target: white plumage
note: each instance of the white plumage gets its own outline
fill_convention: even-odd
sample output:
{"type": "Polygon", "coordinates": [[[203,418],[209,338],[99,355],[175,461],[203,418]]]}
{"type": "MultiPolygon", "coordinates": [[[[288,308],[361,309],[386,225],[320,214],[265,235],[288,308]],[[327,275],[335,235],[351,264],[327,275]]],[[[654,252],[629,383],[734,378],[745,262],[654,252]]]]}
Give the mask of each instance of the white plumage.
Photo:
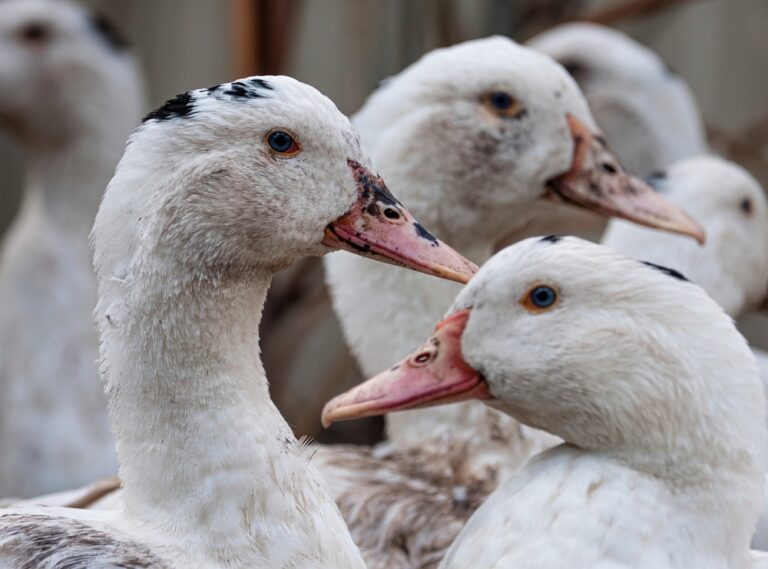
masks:
{"type": "Polygon", "coordinates": [[[476,397],[526,424],[563,438],[565,443],[539,455],[496,490],[474,514],[451,547],[440,567],[446,569],[558,568],[641,569],[745,569],[758,566],[748,546],[760,509],[768,434],[764,395],[754,358],[729,316],[700,288],[669,269],[623,257],[605,248],[572,237],[531,238],[504,250],[488,261],[459,295],[431,339],[394,366],[328,404],[323,416],[328,421],[390,409],[405,409],[476,397]]]}
{"type": "Polygon", "coordinates": [[[701,289],[664,272],[572,237],[556,243],[528,240],[503,251],[486,264],[453,304],[451,312],[474,306],[460,344],[466,361],[487,379],[496,408],[503,409],[527,423],[562,437],[568,443],[538,456],[517,476],[501,486],[473,516],[448,553],[442,568],[547,567],[644,568],[752,568],[749,543],[760,508],[766,444],[765,399],[752,354],[730,319],[701,289]],[[531,314],[517,302],[536,281],[558,290],[558,302],[549,310],[531,314]]]}

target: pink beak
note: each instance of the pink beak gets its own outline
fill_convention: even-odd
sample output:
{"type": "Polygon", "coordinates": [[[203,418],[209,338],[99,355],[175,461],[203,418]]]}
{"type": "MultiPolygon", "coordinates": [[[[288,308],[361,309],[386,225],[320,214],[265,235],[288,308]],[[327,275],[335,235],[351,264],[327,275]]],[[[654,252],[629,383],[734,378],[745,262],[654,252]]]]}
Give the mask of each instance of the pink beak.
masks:
{"type": "Polygon", "coordinates": [[[347,213],[326,227],[323,243],[330,247],[341,249],[389,263],[406,267],[424,273],[463,283],[467,283],[477,270],[476,265],[429,233],[391,194],[381,178],[373,174],[357,162],[349,159],[348,163],[356,180],[359,194],[357,201],[347,213]]]}
{"type": "Polygon", "coordinates": [[[325,405],[322,414],[322,423],[326,428],[336,421],[380,415],[395,411],[445,404],[472,399],[486,399],[490,397],[487,384],[480,374],[464,361],[461,350],[461,337],[472,310],[466,309],[451,315],[437,325],[435,334],[417,350],[392,368],[336,397],[325,405]]]}

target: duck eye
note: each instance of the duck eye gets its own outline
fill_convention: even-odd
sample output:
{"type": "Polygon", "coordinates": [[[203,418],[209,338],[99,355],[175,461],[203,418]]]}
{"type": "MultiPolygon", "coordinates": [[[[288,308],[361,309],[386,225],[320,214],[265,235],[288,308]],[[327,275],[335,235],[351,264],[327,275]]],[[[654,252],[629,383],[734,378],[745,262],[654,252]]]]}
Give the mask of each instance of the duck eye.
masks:
{"type": "Polygon", "coordinates": [[[531,301],[533,305],[539,308],[547,308],[553,305],[557,298],[557,294],[551,287],[545,286],[540,286],[533,289],[530,294],[531,301]]]}
{"type": "Polygon", "coordinates": [[[522,114],[524,110],[523,105],[511,95],[504,91],[494,91],[487,94],[482,98],[487,107],[496,114],[506,117],[514,118],[522,114]]]}
{"type": "Polygon", "coordinates": [[[752,208],[753,208],[751,200],[748,198],[744,198],[740,203],[740,208],[746,215],[750,215],[752,212],[752,208]]]}
{"type": "Polygon", "coordinates": [[[274,152],[284,155],[295,155],[299,150],[299,146],[291,135],[284,131],[276,130],[268,134],[267,139],[267,143],[274,152]]]}
{"type": "Polygon", "coordinates": [[[506,110],[510,108],[513,104],[513,100],[511,96],[506,92],[498,91],[499,92],[494,92],[489,95],[489,102],[495,107],[501,110],[506,110]]]}
{"type": "Polygon", "coordinates": [[[558,297],[557,291],[552,287],[545,285],[536,285],[521,299],[520,303],[530,312],[537,312],[549,309],[556,304],[558,297]]]}
{"type": "Polygon", "coordinates": [[[32,44],[41,44],[46,42],[49,38],[51,34],[49,28],[43,24],[34,22],[36,23],[30,23],[21,29],[19,33],[20,37],[26,42],[32,44]]]}

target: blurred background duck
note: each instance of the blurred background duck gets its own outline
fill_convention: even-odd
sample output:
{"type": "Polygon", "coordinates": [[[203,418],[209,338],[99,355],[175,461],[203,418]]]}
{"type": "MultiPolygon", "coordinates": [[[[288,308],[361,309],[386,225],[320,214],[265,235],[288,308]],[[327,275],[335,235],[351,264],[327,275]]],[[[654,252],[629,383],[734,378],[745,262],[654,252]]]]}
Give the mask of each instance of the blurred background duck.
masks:
{"type": "Polygon", "coordinates": [[[732,320],[706,293],[673,270],[624,257],[606,248],[573,237],[530,238],[495,255],[460,294],[432,338],[394,367],[331,402],[324,413],[325,421],[477,398],[527,424],[562,438],[565,443],[539,455],[514,477],[501,485],[471,518],[447,554],[440,568],[574,567],[690,568],[754,568],[762,565],[748,548],[760,509],[768,434],[764,394],[755,360],[732,320]]]}
{"type": "Polygon", "coordinates": [[[626,168],[637,175],[646,176],[663,169],[680,159],[706,153],[708,149],[704,125],[696,102],[686,82],[670,69],[655,52],[619,31],[603,26],[587,23],[574,23],[558,26],[531,39],[527,45],[551,56],[565,67],[581,88],[597,123],[603,132],[609,146],[626,168]]]}
{"type": "Polygon", "coordinates": [[[91,317],[97,294],[88,236],[100,200],[132,128],[139,122],[143,101],[140,75],[123,39],[102,18],[67,1],[35,0],[8,0],[0,3],[0,125],[24,146],[26,168],[22,206],[5,239],[0,256],[0,496],[25,496],[72,487],[115,472],[117,465],[106,417],[106,404],[97,372],[97,337],[91,317]]]}
{"type": "Polygon", "coordinates": [[[701,223],[707,235],[707,242],[702,246],[676,236],[653,231],[619,220],[611,220],[601,243],[629,257],[642,259],[675,269],[700,286],[734,319],[746,311],[756,308],[764,301],[768,287],[768,207],[764,190],[751,174],[736,164],[714,156],[701,156],[681,160],[648,180],[665,199],[682,207],[701,223]]]}

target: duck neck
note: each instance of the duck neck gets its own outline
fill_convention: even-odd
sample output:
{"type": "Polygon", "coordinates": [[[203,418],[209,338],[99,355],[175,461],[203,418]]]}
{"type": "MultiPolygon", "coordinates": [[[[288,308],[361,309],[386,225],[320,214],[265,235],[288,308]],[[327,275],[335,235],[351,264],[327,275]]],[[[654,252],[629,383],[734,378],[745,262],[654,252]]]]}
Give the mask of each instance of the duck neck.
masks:
{"type": "Polygon", "coordinates": [[[105,125],[105,128],[93,128],[59,140],[27,140],[25,151],[28,156],[21,215],[42,217],[67,232],[74,232],[85,240],[89,232],[104,190],[124,149],[125,141],[133,121],[126,121],[125,128],[118,128],[113,124],[105,125]]]}
{"type": "Polygon", "coordinates": [[[258,325],[271,274],[257,271],[236,278],[226,275],[183,278],[178,271],[143,271],[132,284],[102,278],[97,316],[102,338],[101,359],[109,406],[109,416],[116,439],[126,516],[172,536],[189,548],[222,548],[231,554],[237,543],[244,548],[242,559],[247,559],[254,549],[279,539],[302,555],[317,542],[339,541],[335,545],[356,552],[338,511],[322,486],[318,472],[308,464],[309,454],[296,438],[271,401],[259,351],[258,325]]]}
{"type": "MultiPolygon", "coordinates": [[[[608,456],[637,472],[642,473],[646,479],[662,486],[670,506],[666,511],[677,519],[666,519],[669,530],[666,534],[673,542],[679,535],[679,527],[686,527],[686,539],[706,551],[705,558],[728,558],[732,567],[743,566],[741,556],[748,551],[760,513],[763,509],[765,477],[762,468],[762,462],[752,449],[725,448],[714,443],[713,448],[700,454],[713,456],[722,451],[722,460],[703,458],[686,449],[670,450],[670,455],[659,461],[649,455],[659,455],[659,447],[647,449],[648,457],[629,456],[625,453],[608,452],[608,456]]],[[[704,444],[714,442],[702,440],[704,444]]]]}

